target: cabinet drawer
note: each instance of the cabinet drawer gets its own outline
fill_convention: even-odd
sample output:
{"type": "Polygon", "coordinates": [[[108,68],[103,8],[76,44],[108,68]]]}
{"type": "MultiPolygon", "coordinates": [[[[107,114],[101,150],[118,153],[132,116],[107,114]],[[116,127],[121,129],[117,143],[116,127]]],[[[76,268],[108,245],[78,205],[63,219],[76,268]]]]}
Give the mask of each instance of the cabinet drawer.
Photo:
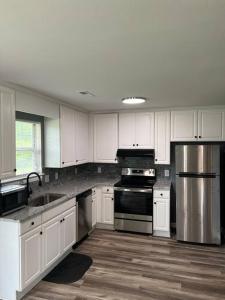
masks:
{"type": "Polygon", "coordinates": [[[155,190],[154,193],[154,198],[170,198],[170,191],[168,190],[155,190]]]}
{"type": "Polygon", "coordinates": [[[102,191],[104,194],[107,193],[113,194],[114,192],[114,191],[113,187],[105,186],[102,188],[102,191]]]}
{"type": "Polygon", "coordinates": [[[42,221],[42,217],[41,214],[39,215],[34,217],[26,221],[21,223],[20,226],[19,234],[22,235],[27,232],[35,228],[40,225],[41,225],[42,221]]]}
{"type": "Polygon", "coordinates": [[[42,214],[42,222],[44,223],[49,220],[55,217],[60,214],[64,213],[67,210],[75,206],[76,200],[75,202],[75,198],[72,198],[64,203],[57,206],[51,209],[50,209],[42,214]]]}

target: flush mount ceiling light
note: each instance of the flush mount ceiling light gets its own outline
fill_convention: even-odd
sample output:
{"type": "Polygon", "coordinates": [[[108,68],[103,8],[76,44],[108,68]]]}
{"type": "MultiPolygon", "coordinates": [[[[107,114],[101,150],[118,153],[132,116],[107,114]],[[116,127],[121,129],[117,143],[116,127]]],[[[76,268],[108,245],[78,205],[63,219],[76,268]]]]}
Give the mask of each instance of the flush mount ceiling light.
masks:
{"type": "Polygon", "coordinates": [[[125,97],[127,98],[123,98],[122,101],[124,104],[132,104],[130,105],[135,104],[141,104],[146,102],[146,99],[142,97],[125,97]]]}

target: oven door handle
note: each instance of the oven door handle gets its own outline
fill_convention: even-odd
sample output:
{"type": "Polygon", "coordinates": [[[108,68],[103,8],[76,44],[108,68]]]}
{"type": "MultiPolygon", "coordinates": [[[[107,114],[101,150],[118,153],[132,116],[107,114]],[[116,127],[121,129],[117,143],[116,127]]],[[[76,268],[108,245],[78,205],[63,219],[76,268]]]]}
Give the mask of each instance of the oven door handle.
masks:
{"type": "Polygon", "coordinates": [[[152,193],[152,188],[146,189],[142,188],[144,189],[140,188],[130,188],[118,187],[114,187],[114,191],[130,192],[134,192],[147,193],[152,193]]]}

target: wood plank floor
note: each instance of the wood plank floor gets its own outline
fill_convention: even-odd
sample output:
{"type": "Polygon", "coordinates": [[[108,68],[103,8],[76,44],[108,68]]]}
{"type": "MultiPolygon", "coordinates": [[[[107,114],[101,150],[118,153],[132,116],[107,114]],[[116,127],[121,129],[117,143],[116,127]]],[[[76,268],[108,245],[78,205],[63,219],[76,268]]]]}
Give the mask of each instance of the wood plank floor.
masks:
{"type": "Polygon", "coordinates": [[[181,243],[169,239],[155,238],[139,235],[99,230],[95,230],[92,235],[74,251],[92,256],[93,264],[88,271],[80,281],[69,285],[60,285],[41,281],[23,300],[71,300],[100,299],[113,300],[117,299],[132,300],[149,300],[153,299],[166,300],[195,300],[199,299],[204,300],[210,300],[225,299],[225,247],[211,247],[199,246],[181,243]]]}

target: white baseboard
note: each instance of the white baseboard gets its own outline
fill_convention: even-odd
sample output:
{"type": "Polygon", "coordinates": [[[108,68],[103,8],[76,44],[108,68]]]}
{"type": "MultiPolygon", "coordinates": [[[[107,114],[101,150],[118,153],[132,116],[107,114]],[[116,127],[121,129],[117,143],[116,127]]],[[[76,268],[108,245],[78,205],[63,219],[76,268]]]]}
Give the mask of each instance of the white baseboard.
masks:
{"type": "Polygon", "coordinates": [[[166,231],[162,231],[156,230],[158,231],[154,230],[153,232],[153,236],[161,237],[165,237],[170,238],[171,237],[170,232],[166,231]]]}

